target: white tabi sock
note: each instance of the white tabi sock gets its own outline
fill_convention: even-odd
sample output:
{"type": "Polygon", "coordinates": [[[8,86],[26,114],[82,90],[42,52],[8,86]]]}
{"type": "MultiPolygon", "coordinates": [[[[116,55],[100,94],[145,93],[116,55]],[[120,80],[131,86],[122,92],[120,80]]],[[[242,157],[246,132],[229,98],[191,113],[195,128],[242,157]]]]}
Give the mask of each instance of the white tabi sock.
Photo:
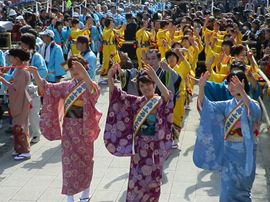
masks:
{"type": "Polygon", "coordinates": [[[73,195],[69,195],[68,197],[67,195],[67,202],[76,202],[74,200],[74,196],[73,195]]]}
{"type": "MultiPolygon", "coordinates": [[[[90,198],[90,187],[86,189],[82,192],[80,199],[87,199],[90,198]]],[[[84,200],[86,201],[88,200],[84,200]]]]}

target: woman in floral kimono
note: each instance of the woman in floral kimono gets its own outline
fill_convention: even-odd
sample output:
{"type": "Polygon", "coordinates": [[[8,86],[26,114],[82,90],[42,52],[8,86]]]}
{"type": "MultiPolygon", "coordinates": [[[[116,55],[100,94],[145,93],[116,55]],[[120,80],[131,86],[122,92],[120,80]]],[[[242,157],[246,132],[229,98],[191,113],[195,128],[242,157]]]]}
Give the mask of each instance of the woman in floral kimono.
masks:
{"type": "MultiPolygon", "coordinates": [[[[7,81],[7,80],[0,76],[0,81],[6,86],[8,91],[9,105],[10,114],[12,118],[12,125],[13,129],[12,130],[14,138],[14,150],[13,155],[15,160],[26,160],[31,158],[30,149],[30,140],[28,126],[29,121],[30,105],[31,99],[27,91],[29,85],[31,81],[30,74],[26,72],[21,68],[15,68],[13,76],[13,81],[11,82],[7,81]]],[[[9,60],[13,66],[22,67],[26,65],[27,61],[29,61],[30,57],[29,53],[20,49],[11,49],[8,54],[9,60]]]]}
{"type": "Polygon", "coordinates": [[[131,156],[131,158],[127,196],[126,201],[131,202],[157,202],[159,199],[163,164],[170,151],[172,142],[172,118],[173,102],[168,89],[162,83],[151,66],[145,67],[144,72],[140,73],[137,79],[138,87],[143,95],[142,97],[130,95],[116,87],[113,80],[115,74],[119,69],[120,65],[115,65],[109,70],[108,79],[110,94],[110,102],[104,136],[105,145],[109,152],[117,156],[131,156]],[[154,94],[156,86],[156,84],[161,93],[161,97],[154,94]]]}
{"type": "Polygon", "coordinates": [[[200,87],[198,101],[198,106],[201,116],[200,127],[198,133],[193,157],[195,165],[201,168],[209,170],[221,170],[221,187],[220,202],[251,202],[251,190],[255,177],[256,161],[256,138],[258,131],[256,127],[261,117],[261,112],[260,107],[257,102],[248,96],[249,87],[247,78],[242,71],[235,71],[227,77],[229,93],[234,97],[227,101],[210,102],[204,94],[204,87],[206,82],[210,75],[207,71],[201,78],[199,84],[200,87]]]}
{"type": "Polygon", "coordinates": [[[68,67],[73,79],[71,80],[53,84],[41,79],[35,67],[27,68],[32,73],[39,88],[39,92],[43,95],[43,105],[41,113],[41,120],[40,124],[42,133],[48,140],[62,140],[62,155],[63,181],[62,194],[68,195],[67,200],[69,202],[74,202],[74,195],[82,191],[80,202],[85,202],[90,200],[90,187],[93,171],[93,153],[94,155],[93,146],[94,142],[97,138],[100,131],[99,124],[101,114],[95,106],[100,93],[98,86],[89,77],[86,69],[87,67],[87,63],[84,59],[77,57],[71,57],[68,61],[68,67]]]}

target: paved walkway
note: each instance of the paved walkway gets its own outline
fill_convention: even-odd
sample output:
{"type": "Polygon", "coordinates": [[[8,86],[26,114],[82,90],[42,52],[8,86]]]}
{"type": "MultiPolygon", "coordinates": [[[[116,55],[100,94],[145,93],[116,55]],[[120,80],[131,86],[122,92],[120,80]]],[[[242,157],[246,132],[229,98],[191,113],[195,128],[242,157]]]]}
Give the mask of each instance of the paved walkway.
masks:
{"type": "MultiPolygon", "coordinates": [[[[61,185],[62,181],[61,176],[60,145],[60,141],[50,142],[43,138],[40,142],[32,147],[32,159],[24,162],[15,162],[11,157],[9,152],[5,153],[0,159],[0,202],[23,202],[27,201],[50,202],[56,202],[65,201],[65,197],[61,195],[61,185]]],[[[198,113],[196,111],[195,101],[190,104],[192,109],[189,113],[186,119],[185,126],[180,139],[180,146],[181,150],[175,150],[173,154],[166,163],[164,171],[164,177],[160,202],[218,202],[219,188],[219,178],[217,173],[210,172],[199,169],[195,167],[192,161],[192,157],[196,131],[199,121],[198,113]]],[[[91,189],[93,195],[92,202],[125,202],[125,191],[127,187],[127,180],[129,168],[129,158],[120,158],[114,157],[108,153],[103,144],[103,130],[95,144],[95,161],[94,174],[91,189]]],[[[269,153],[270,147],[269,134],[263,134],[260,140],[258,154],[257,173],[253,191],[255,202],[268,202],[267,187],[267,180],[266,175],[270,179],[266,172],[265,167],[270,168],[270,162],[269,153]]],[[[101,124],[102,128],[104,128],[108,99],[108,94],[107,89],[103,89],[101,97],[97,105],[104,113],[101,124]]],[[[77,194],[76,199],[80,198],[77,194]]]]}

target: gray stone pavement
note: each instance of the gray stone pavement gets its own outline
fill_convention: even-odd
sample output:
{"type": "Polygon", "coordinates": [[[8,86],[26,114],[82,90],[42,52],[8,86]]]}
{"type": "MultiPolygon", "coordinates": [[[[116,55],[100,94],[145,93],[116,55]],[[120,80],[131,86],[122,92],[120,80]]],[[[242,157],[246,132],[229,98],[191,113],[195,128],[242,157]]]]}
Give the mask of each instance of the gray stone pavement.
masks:
{"type": "MultiPolygon", "coordinates": [[[[5,153],[0,159],[0,202],[56,202],[65,201],[65,197],[61,193],[61,185],[62,181],[61,177],[60,146],[60,141],[49,142],[43,138],[38,144],[32,146],[32,159],[24,162],[16,162],[10,157],[11,151],[5,153]]],[[[196,108],[195,98],[191,105],[191,110],[186,118],[184,130],[182,131],[179,144],[181,151],[176,149],[168,160],[164,168],[164,174],[160,202],[218,202],[219,188],[219,178],[218,173],[209,172],[196,168],[193,163],[192,158],[196,132],[199,122],[199,117],[196,108]]],[[[103,129],[95,145],[95,159],[94,174],[91,189],[93,196],[91,201],[96,202],[124,202],[127,185],[127,180],[129,168],[129,158],[121,158],[110,155],[104,146],[102,137],[103,129]]],[[[269,152],[270,148],[269,133],[261,136],[259,143],[256,179],[253,189],[254,202],[267,202],[269,197],[268,193],[267,176],[270,177],[269,171],[270,165],[269,152]]],[[[99,99],[98,106],[104,114],[101,121],[101,126],[104,130],[104,125],[108,102],[108,93],[107,89],[103,89],[101,98],[99,99]]],[[[78,199],[79,195],[75,197],[78,199]]]]}

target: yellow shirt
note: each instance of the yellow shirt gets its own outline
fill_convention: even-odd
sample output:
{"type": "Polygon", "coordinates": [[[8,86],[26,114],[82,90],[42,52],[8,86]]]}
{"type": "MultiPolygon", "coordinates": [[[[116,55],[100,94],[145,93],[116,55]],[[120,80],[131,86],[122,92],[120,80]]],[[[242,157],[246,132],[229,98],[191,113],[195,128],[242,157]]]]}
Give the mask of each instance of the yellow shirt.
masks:
{"type": "Polygon", "coordinates": [[[147,45],[147,48],[150,44],[150,40],[153,40],[154,38],[154,31],[152,31],[150,32],[145,30],[145,28],[143,28],[139,29],[136,33],[136,40],[138,44],[138,46],[145,45],[147,45]]]}
{"type": "Polygon", "coordinates": [[[191,66],[190,65],[187,61],[188,60],[185,60],[183,61],[173,69],[180,75],[180,76],[182,80],[181,79],[180,88],[180,92],[181,94],[185,94],[186,88],[186,83],[185,81],[188,75],[191,70],[191,66]]]}
{"type": "Polygon", "coordinates": [[[123,35],[124,37],[124,30],[123,28],[119,29],[113,29],[113,30],[109,28],[104,28],[103,33],[103,39],[104,45],[116,45],[115,33],[120,34],[118,35],[122,37],[123,35]]]}
{"type": "Polygon", "coordinates": [[[159,48],[160,54],[161,52],[162,57],[165,56],[165,52],[170,49],[171,43],[170,33],[167,30],[159,29],[157,33],[157,44],[159,48]],[[163,41],[164,39],[167,43],[166,47],[164,47],[163,41]]]}
{"type": "Polygon", "coordinates": [[[90,31],[88,30],[82,30],[75,28],[71,28],[70,39],[73,43],[72,45],[71,43],[71,50],[73,55],[79,55],[80,53],[77,49],[75,43],[78,37],[81,36],[86,36],[89,40],[90,35],[90,31]]]}

